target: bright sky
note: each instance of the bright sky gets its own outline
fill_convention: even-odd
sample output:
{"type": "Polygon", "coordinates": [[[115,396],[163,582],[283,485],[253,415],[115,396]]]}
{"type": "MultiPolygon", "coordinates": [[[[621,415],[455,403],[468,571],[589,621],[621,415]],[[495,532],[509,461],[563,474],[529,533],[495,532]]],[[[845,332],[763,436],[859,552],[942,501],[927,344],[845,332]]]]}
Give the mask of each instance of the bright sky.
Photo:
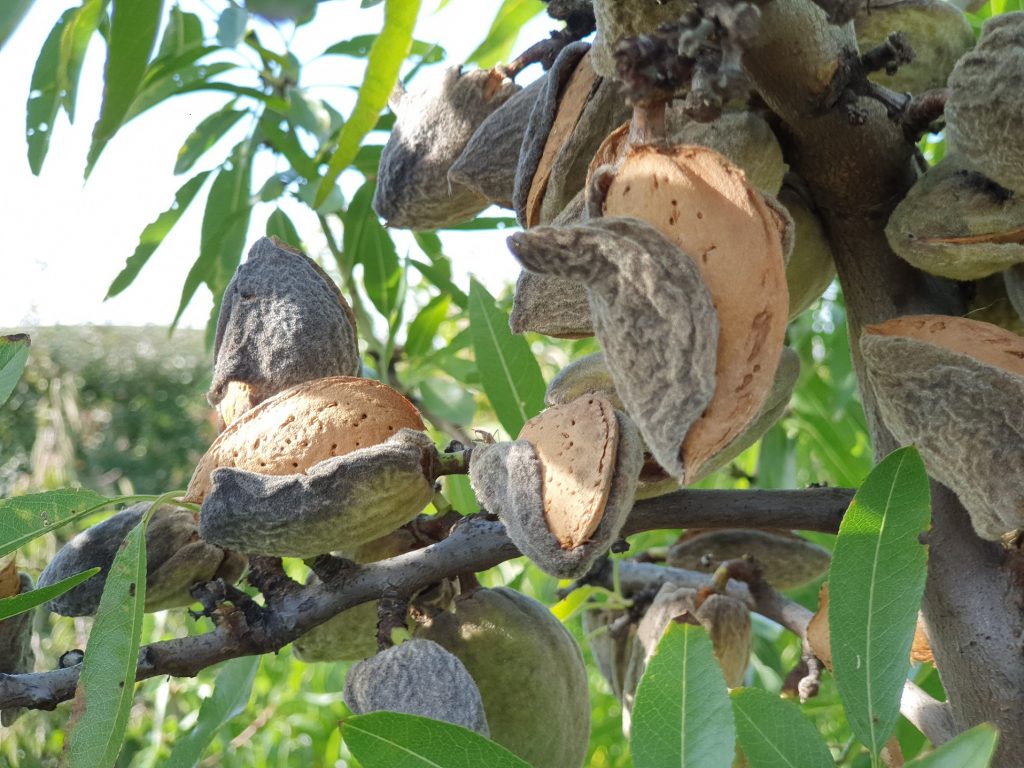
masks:
{"type": "MultiPolygon", "coordinates": [[[[197,255],[205,191],[197,198],[130,288],[110,301],[103,302],[108,286],[135,248],[140,231],[171,203],[175,191],[191,174],[219,163],[241,134],[229,134],[185,176],[174,177],[172,171],[178,150],[196,123],[228,101],[227,93],[190,94],[167,101],[124,126],[107,147],[86,184],[82,175],[93,124],[99,112],[105,48],[98,38],[90,46],[81,76],[75,125],[61,111],[41,176],[32,176],[26,159],[25,108],[32,71],[43,41],[62,12],[73,4],[70,0],[38,0],[0,54],[0,68],[6,82],[0,124],[4,182],[0,187],[0,225],[4,244],[0,259],[0,331],[38,325],[94,323],[123,325],[168,324],[174,316],[184,279],[197,255]]],[[[452,0],[436,14],[437,0],[426,0],[416,31],[418,39],[438,42],[447,49],[450,63],[460,63],[484,37],[499,2],[452,0]]],[[[362,11],[357,0],[338,0],[320,4],[316,21],[297,30],[292,49],[304,63],[333,43],[380,29],[383,5],[362,11]]],[[[504,245],[505,232],[443,234],[460,285],[467,287],[470,270],[494,292],[519,272],[504,245]]],[[[331,55],[303,68],[303,85],[317,85],[315,92],[347,113],[355,97],[350,87],[361,83],[361,68],[351,59],[331,55]]],[[[300,204],[285,208],[311,249],[324,248],[316,218],[300,204]]],[[[183,316],[182,327],[205,327],[213,300],[202,287],[183,316]]],[[[541,17],[525,28],[515,50],[546,36],[552,22],[541,17]]],[[[182,8],[206,18],[226,4],[223,0],[180,0],[182,8]]],[[[250,242],[260,235],[273,208],[264,204],[253,211],[250,242]]],[[[265,160],[254,168],[254,183],[259,184],[276,169],[265,160]]],[[[395,238],[401,252],[412,248],[411,239],[399,233],[395,238]]],[[[260,29],[261,37],[269,43],[273,30],[260,29]]]]}

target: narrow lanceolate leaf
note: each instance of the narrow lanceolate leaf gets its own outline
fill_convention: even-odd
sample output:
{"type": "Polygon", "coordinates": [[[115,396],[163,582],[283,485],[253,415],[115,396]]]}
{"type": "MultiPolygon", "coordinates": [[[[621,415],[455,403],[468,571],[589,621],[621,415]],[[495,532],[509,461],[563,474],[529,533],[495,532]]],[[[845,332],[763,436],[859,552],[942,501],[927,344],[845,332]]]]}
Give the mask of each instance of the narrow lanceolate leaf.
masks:
{"type": "Polygon", "coordinates": [[[909,656],[926,575],[926,550],[918,539],[930,521],[930,491],[927,473],[915,448],[909,447],[894,451],[873,470],[858,491],[844,517],[835,546],[829,580],[829,622],[834,673],[848,719],[856,737],[877,755],[892,733],[898,717],[902,688],[910,665],[909,656]]]}
{"type": "Polygon", "coordinates": [[[451,297],[447,295],[439,295],[430,300],[408,326],[405,347],[405,353],[410,359],[427,354],[432,348],[432,342],[441,323],[447,316],[451,301],[451,297]]]}
{"type": "Polygon", "coordinates": [[[266,236],[274,236],[297,249],[302,249],[302,240],[294,224],[284,211],[278,208],[268,218],[266,229],[266,236]]]}
{"type": "Polygon", "coordinates": [[[98,510],[114,502],[91,491],[76,489],[62,489],[25,495],[0,501],[0,558],[18,549],[34,539],[55,530],[89,512],[98,510]]]}
{"type": "Polygon", "coordinates": [[[369,298],[380,313],[390,322],[399,303],[402,270],[394,243],[371,207],[374,190],[374,184],[367,182],[356,192],[345,214],[345,226],[343,234],[343,246],[346,259],[352,263],[362,264],[364,287],[369,298]]]}
{"type": "Polygon", "coordinates": [[[121,126],[141,86],[150,54],[154,49],[164,0],[115,0],[108,42],[108,52],[104,75],[104,88],[100,116],[94,128],[92,142],[87,159],[86,178],[90,173],[103,149],[121,126]]]}
{"type": "Polygon", "coordinates": [[[470,327],[477,364],[484,390],[501,424],[511,437],[517,436],[525,422],[543,408],[545,385],[539,367],[525,338],[512,334],[509,328],[508,316],[496,306],[495,300],[480,283],[472,279],[469,298],[470,327]]]}
{"type": "Polygon", "coordinates": [[[985,723],[966,731],[927,755],[907,763],[906,768],[989,768],[998,740],[998,731],[989,724],[985,723]]]}
{"type": "Polygon", "coordinates": [[[16,595],[12,597],[0,599],[0,621],[28,611],[65,593],[99,572],[101,568],[97,567],[81,572],[61,581],[43,588],[33,590],[16,595]]]}
{"type": "Polygon", "coordinates": [[[145,531],[153,508],[128,534],[111,564],[89,640],[73,704],[68,739],[65,745],[66,764],[71,768],[96,768],[114,765],[121,748],[134,693],[136,673],[142,630],[147,571],[145,531]]]}
{"type": "Polygon", "coordinates": [[[400,67],[411,48],[413,31],[422,0],[386,0],[384,27],[370,49],[366,71],[353,112],[343,127],[326,175],[321,182],[315,201],[315,207],[319,207],[327,197],[341,172],[352,163],[363,139],[375,126],[380,112],[385,106],[398,78],[400,67]]]}
{"type": "Polygon", "coordinates": [[[342,735],[352,754],[363,768],[481,768],[531,768],[528,764],[501,746],[468,729],[445,722],[411,715],[388,712],[376,712],[346,719],[341,723],[342,735]]]}
{"type": "Polygon", "coordinates": [[[177,158],[174,169],[174,174],[180,174],[189,171],[197,160],[215,144],[242,117],[249,111],[232,109],[236,100],[232,100],[222,108],[203,119],[189,135],[180,149],[177,158]]]}
{"type": "Polygon", "coordinates": [[[77,93],[80,74],[87,48],[98,26],[108,0],[86,0],[75,12],[66,25],[61,38],[61,65],[58,72],[58,88],[63,94],[61,102],[70,122],[74,122],[77,93]]]}
{"type": "Polygon", "coordinates": [[[485,39],[469,56],[467,61],[475,63],[481,67],[490,67],[499,62],[508,60],[513,46],[523,25],[544,10],[544,5],[538,0],[505,0],[499,9],[485,39]]]}
{"type": "Polygon", "coordinates": [[[252,145],[244,140],[234,148],[227,162],[221,167],[211,186],[201,227],[200,254],[186,277],[179,306],[172,324],[173,329],[200,285],[205,283],[214,295],[215,302],[219,302],[220,297],[241,257],[252,207],[250,197],[252,145]]]}
{"type": "Polygon", "coordinates": [[[163,765],[167,768],[192,768],[197,765],[203,753],[223,726],[246,709],[250,698],[254,679],[261,660],[261,656],[249,656],[226,661],[218,673],[213,694],[202,702],[195,726],[176,741],[170,757],[163,765]]]}
{"type": "Polygon", "coordinates": [[[21,376],[27,361],[31,340],[27,334],[13,334],[15,335],[0,336],[0,407],[4,404],[11,395],[21,376]]]}
{"type": "Polygon", "coordinates": [[[61,40],[67,24],[78,13],[76,8],[65,12],[57,22],[44,42],[34,68],[26,110],[26,136],[30,169],[36,176],[40,172],[49,147],[53,126],[61,100],[60,92],[61,40]]]}
{"type": "Polygon", "coordinates": [[[202,47],[203,39],[202,22],[196,14],[184,12],[176,5],[171,8],[168,21],[159,47],[156,61],[177,56],[192,48],[202,47]]]}
{"type": "Polygon", "coordinates": [[[703,628],[672,622],[667,629],[641,678],[634,703],[631,748],[636,768],[729,768],[733,763],[736,733],[725,679],[713,653],[711,642],[703,628]]]}
{"type": "Polygon", "coordinates": [[[6,42],[16,29],[32,4],[34,0],[7,0],[3,3],[0,3],[0,48],[1,50],[6,42]]]}
{"type": "Polygon", "coordinates": [[[170,208],[160,214],[156,220],[147,225],[141,233],[138,245],[110,286],[105,298],[108,299],[119,294],[131,284],[170,231],[176,224],[210,174],[210,171],[204,171],[191,178],[176,192],[174,201],[170,208]]]}
{"type": "Polygon", "coordinates": [[[738,739],[743,752],[752,768],[828,768],[834,765],[830,752],[814,725],[804,717],[797,705],[783,700],[762,689],[743,688],[731,691],[732,705],[738,739]]]}

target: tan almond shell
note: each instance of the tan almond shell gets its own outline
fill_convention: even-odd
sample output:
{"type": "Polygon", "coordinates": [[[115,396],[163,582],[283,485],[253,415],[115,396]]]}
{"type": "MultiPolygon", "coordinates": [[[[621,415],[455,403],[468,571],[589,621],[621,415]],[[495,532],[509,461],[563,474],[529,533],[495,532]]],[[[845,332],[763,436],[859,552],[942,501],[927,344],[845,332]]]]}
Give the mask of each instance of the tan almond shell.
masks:
{"type": "Polygon", "coordinates": [[[380,443],[404,428],[422,431],[425,427],[417,411],[408,400],[396,391],[375,380],[340,376],[313,380],[284,391],[266,400],[240,417],[219,435],[198,464],[184,498],[191,503],[201,503],[210,487],[212,471],[222,466],[270,475],[287,475],[301,473],[321,461],[380,443]]]}
{"type": "Polygon", "coordinates": [[[619,429],[613,406],[606,398],[596,395],[587,395],[566,404],[552,407],[526,422],[517,439],[525,440],[533,445],[543,469],[542,490],[545,520],[549,529],[564,549],[572,549],[588,540],[600,524],[611,488],[615,467],[619,438],[619,429]]]}
{"type": "Polygon", "coordinates": [[[253,388],[250,384],[239,381],[229,381],[225,386],[222,399],[217,404],[216,408],[224,429],[257,404],[258,399],[253,388]]]}
{"type": "Polygon", "coordinates": [[[20,594],[21,588],[20,578],[17,569],[17,558],[15,553],[7,563],[0,567],[0,599],[14,596],[20,594]]]}
{"type": "Polygon", "coordinates": [[[791,589],[812,581],[827,571],[830,563],[829,551],[788,531],[741,529],[724,529],[720,530],[691,530],[669,549],[666,561],[670,566],[712,573],[723,561],[751,556],[762,569],[766,580],[778,589],[791,589]]]}
{"type": "Polygon", "coordinates": [[[526,226],[531,227],[539,224],[541,210],[552,169],[557,155],[575,129],[584,111],[595,84],[596,76],[591,65],[590,50],[582,56],[561,93],[555,118],[547,137],[539,162],[531,183],[526,206],[526,226]]]}
{"type": "Polygon", "coordinates": [[[975,280],[1009,268],[1024,261],[1024,201],[968,166],[961,157],[951,153],[923,174],[891,214],[885,231],[889,244],[898,255],[912,265],[929,273],[957,280],[975,280]]]}
{"type": "Polygon", "coordinates": [[[866,328],[860,342],[864,363],[885,424],[902,444],[915,444],[930,475],[954,491],[968,512],[977,535],[990,540],[999,540],[1007,532],[1024,527],[1024,374],[1024,338],[995,326],[967,319],[939,316],[910,316],[866,328]]]}
{"type": "Polygon", "coordinates": [[[605,216],[631,216],[649,222],[695,261],[715,303],[721,330],[718,340],[715,395],[706,410],[690,430],[681,450],[688,483],[705,463],[744,430],[759,413],[772,386],[781,353],[788,316],[788,303],[782,237],[775,220],[759,193],[746,182],[743,172],[715,151],[692,145],[667,149],[643,146],[631,148],[617,168],[604,202],[605,216]]]}

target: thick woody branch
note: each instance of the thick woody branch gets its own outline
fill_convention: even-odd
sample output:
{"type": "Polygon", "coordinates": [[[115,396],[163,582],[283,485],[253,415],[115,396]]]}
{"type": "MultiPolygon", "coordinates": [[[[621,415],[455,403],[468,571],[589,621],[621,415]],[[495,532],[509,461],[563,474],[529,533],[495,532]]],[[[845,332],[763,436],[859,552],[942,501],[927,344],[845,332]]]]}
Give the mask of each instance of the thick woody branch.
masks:
{"type": "MultiPolygon", "coordinates": [[[[305,587],[289,581],[273,558],[256,558],[255,581],[267,586],[273,600],[258,612],[253,604],[220,603],[212,613],[218,627],[210,633],[151,644],[141,651],[136,680],[166,675],[193,676],[203,669],[231,658],[276,652],[306,632],[344,610],[387,594],[405,598],[449,576],[485,570],[520,554],[499,523],[479,516],[460,519],[447,538],[431,546],[366,566],[321,567],[325,580],[305,587]]],[[[834,532],[853,493],[850,489],[811,488],[804,491],[704,491],[684,490],[636,504],[623,534],[666,528],[705,527],[781,527],[834,532]]],[[[0,709],[19,706],[47,710],[73,697],[81,664],[50,672],[15,675],[0,674],[0,709]]],[[[710,583],[708,575],[644,564],[633,564],[636,579],[691,579],[698,586],[710,583]]],[[[744,584],[732,582],[734,593],[749,604],[751,599],[744,584]]]]}

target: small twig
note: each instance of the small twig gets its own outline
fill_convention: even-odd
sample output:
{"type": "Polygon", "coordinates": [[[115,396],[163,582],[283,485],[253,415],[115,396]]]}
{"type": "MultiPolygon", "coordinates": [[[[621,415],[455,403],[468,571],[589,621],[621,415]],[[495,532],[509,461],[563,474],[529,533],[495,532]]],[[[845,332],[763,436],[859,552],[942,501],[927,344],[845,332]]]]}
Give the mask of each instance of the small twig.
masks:
{"type": "Polygon", "coordinates": [[[889,76],[895,75],[901,65],[911,63],[915,54],[907,36],[902,32],[894,32],[889,34],[885,41],[861,55],[861,63],[865,73],[884,70],[889,76]]]}

